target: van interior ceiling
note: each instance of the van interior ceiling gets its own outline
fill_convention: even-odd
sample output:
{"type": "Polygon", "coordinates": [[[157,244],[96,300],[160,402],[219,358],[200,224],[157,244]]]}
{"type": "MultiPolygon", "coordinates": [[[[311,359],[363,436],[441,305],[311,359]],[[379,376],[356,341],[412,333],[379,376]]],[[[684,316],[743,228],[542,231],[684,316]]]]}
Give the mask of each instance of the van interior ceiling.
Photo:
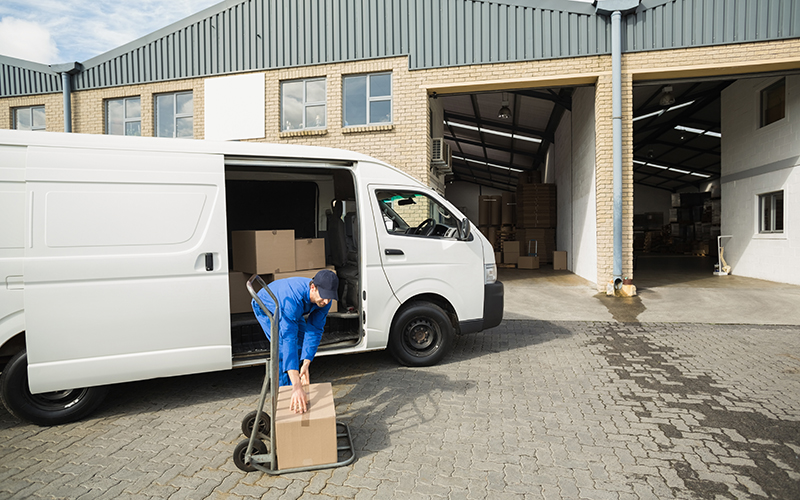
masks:
{"type": "MultiPolygon", "coordinates": [[[[323,350],[355,345],[361,341],[363,334],[360,321],[358,242],[358,218],[353,175],[346,169],[332,167],[292,166],[260,166],[256,163],[243,166],[236,162],[227,162],[226,167],[226,193],[228,244],[229,257],[233,254],[231,247],[231,232],[242,230],[294,230],[296,239],[321,238],[325,240],[325,266],[335,270],[340,279],[338,310],[329,312],[319,350],[323,350]]],[[[235,367],[261,363],[269,351],[269,342],[252,312],[231,313],[232,347],[235,367]]],[[[267,283],[273,279],[273,275],[261,275],[267,283]]],[[[234,271],[232,261],[228,265],[229,270],[234,271]]]]}

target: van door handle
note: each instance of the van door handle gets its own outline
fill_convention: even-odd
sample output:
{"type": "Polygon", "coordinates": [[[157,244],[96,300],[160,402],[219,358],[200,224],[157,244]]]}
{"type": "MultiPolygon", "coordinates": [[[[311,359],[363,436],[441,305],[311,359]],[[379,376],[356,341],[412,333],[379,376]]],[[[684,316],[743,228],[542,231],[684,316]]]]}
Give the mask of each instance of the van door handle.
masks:
{"type": "Polygon", "coordinates": [[[214,267],[213,258],[213,253],[205,253],[205,265],[206,271],[213,271],[214,267]]]}
{"type": "Polygon", "coordinates": [[[404,255],[404,253],[402,250],[398,249],[385,249],[385,254],[388,255],[404,255]]]}

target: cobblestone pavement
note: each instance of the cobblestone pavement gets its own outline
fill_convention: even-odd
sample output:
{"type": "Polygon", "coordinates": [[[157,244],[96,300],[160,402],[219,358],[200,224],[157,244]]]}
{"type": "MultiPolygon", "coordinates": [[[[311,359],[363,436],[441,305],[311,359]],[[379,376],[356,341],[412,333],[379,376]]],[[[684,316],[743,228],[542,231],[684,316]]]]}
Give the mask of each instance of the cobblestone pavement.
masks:
{"type": "Polygon", "coordinates": [[[491,331],[459,338],[452,353],[438,366],[422,369],[401,368],[385,353],[319,358],[312,366],[313,380],[333,382],[339,419],[350,425],[358,458],[353,464],[335,469],[273,477],[259,473],[244,474],[233,465],[232,450],[240,439],[240,419],[256,406],[264,369],[257,368],[117,385],[99,411],[86,421],[50,428],[22,424],[0,409],[0,498],[317,499],[343,498],[562,499],[800,499],[800,327],[596,322],[557,322],[508,320],[491,331]]]}

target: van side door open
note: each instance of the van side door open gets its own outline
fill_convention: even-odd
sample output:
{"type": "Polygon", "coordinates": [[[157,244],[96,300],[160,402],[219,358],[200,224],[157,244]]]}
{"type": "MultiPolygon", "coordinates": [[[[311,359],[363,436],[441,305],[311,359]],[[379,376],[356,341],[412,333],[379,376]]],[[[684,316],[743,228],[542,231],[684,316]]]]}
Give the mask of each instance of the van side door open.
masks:
{"type": "Polygon", "coordinates": [[[29,146],[26,169],[26,221],[24,302],[30,390],[34,393],[231,368],[231,359],[224,179],[224,161],[221,155],[169,152],[150,152],[29,146]]]}

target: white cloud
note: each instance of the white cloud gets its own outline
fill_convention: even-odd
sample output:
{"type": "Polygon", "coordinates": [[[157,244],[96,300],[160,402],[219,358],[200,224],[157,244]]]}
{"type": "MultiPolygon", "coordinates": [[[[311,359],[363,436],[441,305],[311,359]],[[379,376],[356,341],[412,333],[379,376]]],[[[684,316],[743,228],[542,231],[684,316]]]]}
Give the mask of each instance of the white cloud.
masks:
{"type": "Polygon", "coordinates": [[[74,61],[83,61],[118,47],[191,15],[219,2],[219,0],[140,0],[136,2],[112,0],[0,0],[0,20],[12,19],[15,23],[27,22],[29,26],[36,26],[37,30],[15,28],[9,29],[0,24],[0,53],[11,56],[50,64],[74,61]],[[53,50],[34,52],[33,47],[52,46],[53,50]],[[12,54],[12,47],[21,46],[28,50],[21,52],[15,48],[12,54]],[[35,58],[26,54],[35,54],[35,58]]]}
{"type": "Polygon", "coordinates": [[[58,60],[59,50],[48,29],[38,23],[11,17],[2,17],[0,21],[0,52],[5,55],[44,64],[50,64],[58,60]]]}

